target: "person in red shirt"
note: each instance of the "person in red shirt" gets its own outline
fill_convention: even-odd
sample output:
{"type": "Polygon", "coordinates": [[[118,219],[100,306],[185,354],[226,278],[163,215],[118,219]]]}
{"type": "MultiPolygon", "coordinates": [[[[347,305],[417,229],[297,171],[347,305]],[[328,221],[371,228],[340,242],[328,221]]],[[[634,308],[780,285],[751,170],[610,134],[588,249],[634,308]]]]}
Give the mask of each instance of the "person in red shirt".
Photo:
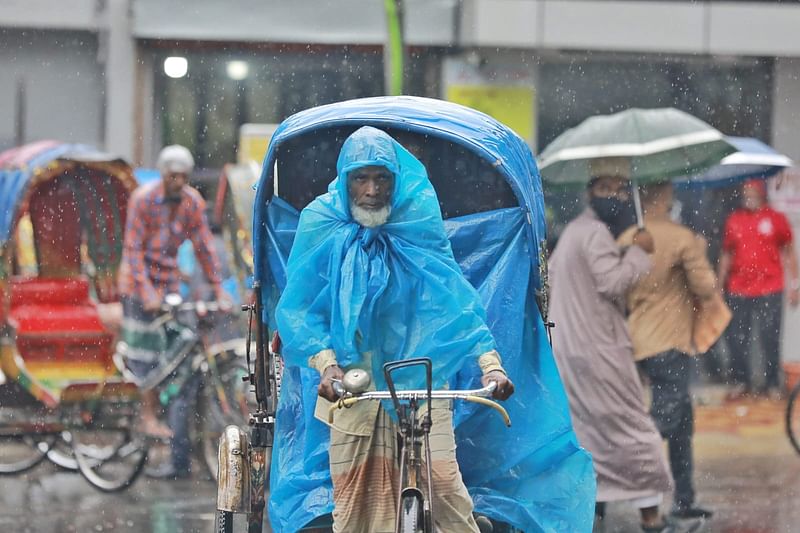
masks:
{"type": "Polygon", "coordinates": [[[742,207],[731,214],[726,222],[719,266],[719,281],[725,288],[733,317],[727,333],[727,339],[730,350],[730,376],[737,386],[730,396],[736,397],[753,392],[749,345],[755,327],[758,331],[758,339],[764,354],[766,379],[763,388],[756,392],[775,397],[781,396],[781,388],[779,384],[781,323],[784,291],[784,265],[789,275],[787,297],[790,305],[795,306],[800,302],[800,283],[798,279],[798,267],[790,224],[785,215],[768,207],[765,182],[761,180],[750,180],[742,186],[742,207]]]}

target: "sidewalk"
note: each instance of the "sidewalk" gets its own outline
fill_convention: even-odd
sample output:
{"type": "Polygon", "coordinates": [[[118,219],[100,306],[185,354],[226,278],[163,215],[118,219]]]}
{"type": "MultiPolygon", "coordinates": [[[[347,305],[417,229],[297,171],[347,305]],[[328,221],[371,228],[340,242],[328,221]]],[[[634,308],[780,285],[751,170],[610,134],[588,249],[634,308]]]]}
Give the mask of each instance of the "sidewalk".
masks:
{"type": "MultiPolygon", "coordinates": [[[[752,399],[730,402],[724,400],[727,389],[721,386],[701,386],[694,389],[696,431],[695,436],[695,480],[699,503],[714,510],[716,515],[703,526],[702,531],[726,533],[792,533],[800,531],[800,457],[791,446],[785,432],[785,401],[776,402],[760,399],[752,399]]],[[[638,511],[624,504],[609,507],[606,532],[631,533],[638,531],[638,511]]]]}

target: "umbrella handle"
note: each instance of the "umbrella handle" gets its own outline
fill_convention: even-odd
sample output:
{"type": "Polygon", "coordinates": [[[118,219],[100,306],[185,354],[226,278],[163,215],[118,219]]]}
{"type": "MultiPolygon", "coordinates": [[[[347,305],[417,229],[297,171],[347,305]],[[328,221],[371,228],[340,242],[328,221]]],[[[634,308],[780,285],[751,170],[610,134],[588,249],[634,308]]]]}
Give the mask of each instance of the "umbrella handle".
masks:
{"type": "Polygon", "coordinates": [[[634,182],[632,185],[632,192],[637,222],[637,227],[640,229],[644,229],[645,225],[644,224],[643,212],[638,183],[634,182]]]}

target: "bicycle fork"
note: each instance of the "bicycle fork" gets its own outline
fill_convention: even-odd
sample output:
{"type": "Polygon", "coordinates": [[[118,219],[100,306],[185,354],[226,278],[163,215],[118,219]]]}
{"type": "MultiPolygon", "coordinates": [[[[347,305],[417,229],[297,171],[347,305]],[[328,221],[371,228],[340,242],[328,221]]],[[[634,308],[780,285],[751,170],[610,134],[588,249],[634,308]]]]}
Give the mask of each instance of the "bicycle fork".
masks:
{"type": "MultiPolygon", "coordinates": [[[[429,435],[432,423],[429,413],[424,416],[419,427],[414,419],[417,411],[417,405],[416,400],[412,400],[410,405],[400,407],[404,411],[408,409],[410,416],[405,413],[398,413],[399,420],[401,420],[400,435],[402,442],[400,455],[399,498],[401,503],[409,496],[417,498],[422,504],[423,532],[428,533],[433,533],[433,499],[431,453],[429,435]],[[423,495],[421,484],[422,448],[424,443],[425,453],[426,481],[426,495],[423,495]],[[422,432],[421,439],[418,432],[422,432]]],[[[396,520],[396,533],[400,533],[402,507],[398,504],[396,520]]]]}
{"type": "Polygon", "coordinates": [[[432,471],[430,440],[429,436],[432,423],[429,409],[422,422],[422,428],[424,437],[425,459],[427,478],[427,497],[425,500],[424,510],[425,532],[434,533],[433,504],[432,471]]]}

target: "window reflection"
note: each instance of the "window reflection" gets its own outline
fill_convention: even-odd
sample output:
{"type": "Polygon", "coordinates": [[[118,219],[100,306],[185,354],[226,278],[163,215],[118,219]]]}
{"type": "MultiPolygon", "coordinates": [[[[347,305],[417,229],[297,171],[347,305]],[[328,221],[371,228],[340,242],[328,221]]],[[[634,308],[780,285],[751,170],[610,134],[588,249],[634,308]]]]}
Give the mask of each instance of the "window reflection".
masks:
{"type": "MultiPolygon", "coordinates": [[[[156,108],[159,112],[161,144],[183,144],[193,151],[199,167],[220,168],[225,163],[234,160],[239,128],[244,123],[277,123],[294,113],[311,107],[344,100],[383,94],[383,55],[380,47],[337,47],[294,45],[254,45],[250,47],[206,44],[202,48],[197,44],[190,50],[175,48],[155,49],[156,108]],[[185,57],[188,64],[185,76],[169,78],[162,67],[166,58],[185,57]]],[[[438,97],[439,51],[427,49],[424,54],[410,53],[406,94],[438,97]]]]}

